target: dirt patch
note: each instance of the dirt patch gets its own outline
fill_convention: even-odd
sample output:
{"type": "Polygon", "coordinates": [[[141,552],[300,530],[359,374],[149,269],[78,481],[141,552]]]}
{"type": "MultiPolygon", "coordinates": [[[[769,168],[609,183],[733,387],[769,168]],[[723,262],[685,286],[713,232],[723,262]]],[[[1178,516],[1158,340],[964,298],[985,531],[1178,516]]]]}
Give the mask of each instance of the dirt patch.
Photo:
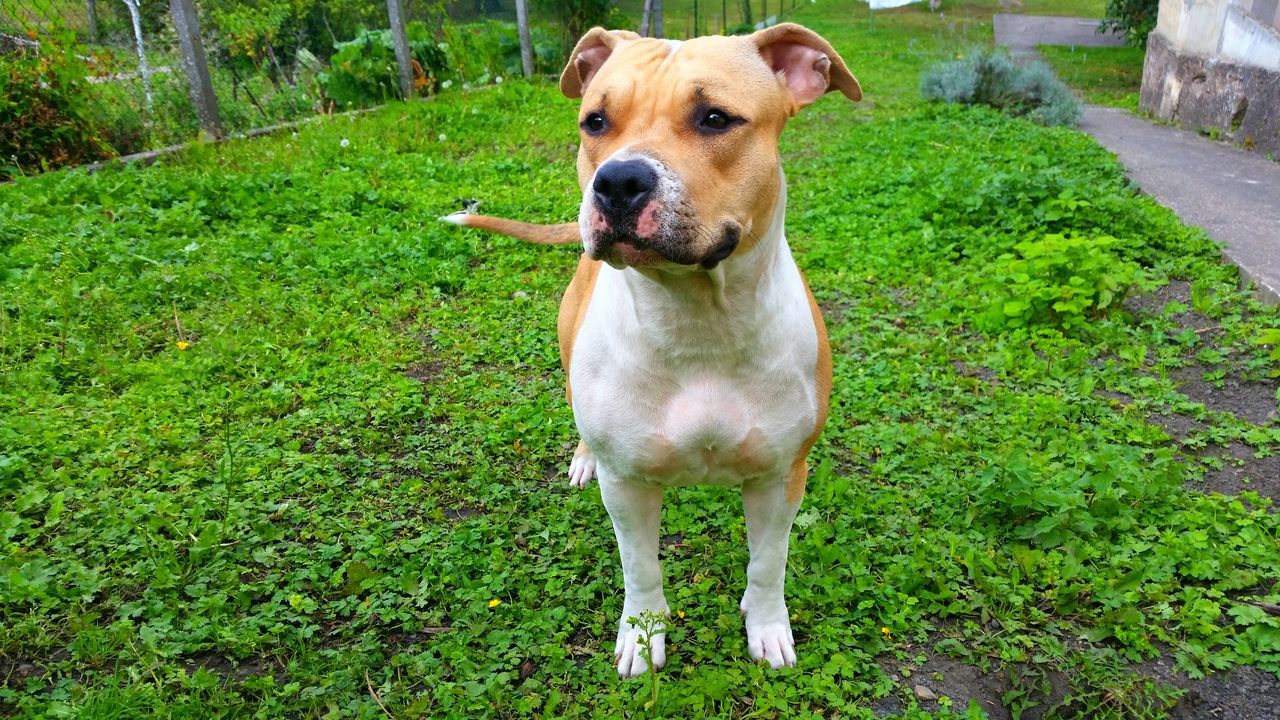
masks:
{"type": "Polygon", "coordinates": [[[459,504],[455,506],[443,509],[442,513],[445,518],[449,520],[465,520],[480,515],[482,512],[481,508],[465,504],[459,504]]]}
{"type": "Polygon", "coordinates": [[[1181,329],[1195,331],[1203,337],[1216,335],[1217,322],[1210,318],[1191,309],[1191,284],[1184,280],[1172,280],[1150,293],[1139,293],[1126,296],[1122,306],[1131,313],[1144,316],[1160,316],[1164,314],[1167,305],[1175,301],[1187,309],[1172,313],[1168,317],[1181,329]]]}
{"type": "Polygon", "coordinates": [[[201,669],[231,681],[242,681],[251,677],[271,675],[278,682],[282,683],[285,679],[284,667],[277,661],[271,658],[250,658],[234,662],[215,652],[209,651],[195,654],[188,657],[183,661],[184,668],[189,675],[201,669]]]}
{"type": "Polygon", "coordinates": [[[1210,410],[1226,412],[1256,425],[1265,425],[1280,418],[1277,406],[1276,393],[1280,381],[1247,381],[1229,376],[1222,379],[1222,388],[1202,378],[1210,369],[1200,365],[1193,365],[1175,370],[1169,374],[1179,385],[1178,390],[1192,400],[1200,403],[1210,410]]]}
{"type": "Polygon", "coordinates": [[[48,673],[34,663],[24,659],[12,659],[0,657],[0,678],[3,678],[3,686],[12,689],[19,689],[25,686],[29,678],[36,677],[43,677],[48,673]]]}
{"type": "Polygon", "coordinates": [[[1184,690],[1184,694],[1167,714],[1168,720],[1275,720],[1280,717],[1280,677],[1257,668],[1244,666],[1193,680],[1177,672],[1167,660],[1162,658],[1142,664],[1142,669],[1162,684],[1175,686],[1184,690]]]}
{"type": "MultiPolygon", "coordinates": [[[[973,701],[979,705],[990,720],[1010,720],[1011,715],[1001,698],[1011,685],[1008,673],[1002,669],[984,672],[978,668],[941,656],[933,656],[921,665],[909,664],[892,668],[882,668],[897,684],[895,694],[877,701],[873,709],[879,717],[901,714],[916,697],[916,686],[921,686],[938,698],[949,697],[955,710],[963,710],[973,701]]],[[[937,710],[939,706],[936,700],[920,701],[920,706],[927,710],[937,710]]]]}
{"type": "Polygon", "coordinates": [[[427,384],[433,382],[434,380],[444,368],[444,363],[437,361],[416,364],[405,368],[402,372],[405,376],[421,383],[427,384]]]}
{"type": "Polygon", "coordinates": [[[1154,413],[1147,418],[1149,422],[1160,427],[1172,438],[1180,444],[1184,443],[1191,436],[1203,430],[1207,425],[1193,418],[1179,414],[1154,413]]]}
{"type": "Polygon", "coordinates": [[[1188,487],[1203,492],[1214,492],[1226,495],[1237,495],[1245,491],[1252,491],[1273,501],[1272,509],[1280,508],[1280,455],[1275,454],[1261,458],[1256,457],[1256,449],[1238,442],[1233,442],[1225,448],[1205,452],[1202,457],[1218,457],[1223,461],[1222,469],[1209,469],[1201,483],[1191,482],[1188,487]]]}
{"type": "MultiPolygon", "coordinates": [[[[1011,720],[1016,711],[1023,720],[1041,720],[1088,711],[1085,707],[1067,700],[1072,693],[1070,678],[1056,671],[1027,673],[1023,666],[1015,665],[987,671],[960,661],[933,655],[924,664],[882,665],[882,670],[896,682],[895,694],[876,701],[872,708],[878,717],[901,714],[914,699],[925,711],[938,711],[942,705],[930,696],[950,699],[953,710],[962,711],[973,701],[982,709],[990,720],[1011,720]]],[[[1183,694],[1168,712],[1169,720],[1275,720],[1280,717],[1280,680],[1273,674],[1254,667],[1242,667],[1194,680],[1176,671],[1170,660],[1162,658],[1130,666],[1129,672],[1135,677],[1182,689],[1183,694]]]]}
{"type": "MultiPolygon", "coordinates": [[[[1245,379],[1229,359],[1227,364],[1218,369],[1197,363],[1172,371],[1169,376],[1177,382],[1181,393],[1212,411],[1225,412],[1256,425],[1265,425],[1280,418],[1276,397],[1279,380],[1245,379]],[[1205,375],[1219,369],[1227,370],[1221,387],[1204,379],[1205,375]]],[[[1192,309],[1191,288],[1187,281],[1173,280],[1151,293],[1131,295],[1124,300],[1123,307],[1138,317],[1166,317],[1182,330],[1191,330],[1200,337],[1199,346],[1213,345],[1221,334],[1219,322],[1192,309]],[[1170,312],[1168,306],[1172,303],[1179,305],[1170,312]]],[[[1185,437],[1181,432],[1182,428],[1178,428],[1175,437],[1185,437]]],[[[1234,357],[1238,362],[1244,358],[1234,357]]]]}

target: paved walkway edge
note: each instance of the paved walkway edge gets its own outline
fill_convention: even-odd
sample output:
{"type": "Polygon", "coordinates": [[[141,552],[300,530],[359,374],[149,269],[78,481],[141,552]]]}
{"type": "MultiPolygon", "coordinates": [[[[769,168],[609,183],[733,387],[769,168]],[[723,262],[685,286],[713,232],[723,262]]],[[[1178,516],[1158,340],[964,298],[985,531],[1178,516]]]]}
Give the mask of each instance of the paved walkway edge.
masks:
{"type": "MultiPolygon", "coordinates": [[[[1280,164],[1251,153],[1174,127],[1155,124],[1119,109],[1088,106],[1078,127],[1118,157],[1129,178],[1144,192],[1175,213],[1186,224],[1200,228],[1222,245],[1224,258],[1239,267],[1242,277],[1253,284],[1261,301],[1280,305],[1280,164]]],[[[1115,44],[1115,39],[1102,34],[1089,37],[1089,28],[1096,28],[1097,21],[1084,18],[1058,18],[999,15],[994,17],[995,41],[1023,57],[1035,54],[1036,45],[1115,44]]]]}

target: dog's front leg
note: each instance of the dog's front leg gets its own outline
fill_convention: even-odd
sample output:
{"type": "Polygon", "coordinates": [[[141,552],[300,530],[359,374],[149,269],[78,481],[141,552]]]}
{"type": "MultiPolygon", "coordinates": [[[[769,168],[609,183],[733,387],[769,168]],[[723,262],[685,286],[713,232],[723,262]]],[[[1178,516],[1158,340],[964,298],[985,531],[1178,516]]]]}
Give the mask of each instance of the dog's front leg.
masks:
{"type": "Polygon", "coordinates": [[[784,597],[784,578],[787,560],[790,530],[800,502],[788,502],[785,480],[748,482],[742,486],[744,512],[746,520],[750,558],[747,570],[747,587],[739,608],[744,614],[750,656],[756,661],[765,660],[774,668],[795,665],[796,657],[788,613],[784,597]]]}
{"type": "MultiPolygon", "coordinates": [[[[619,675],[623,677],[637,676],[648,669],[639,641],[641,633],[627,618],[639,617],[645,612],[666,616],[669,610],[663,591],[661,570],[658,562],[659,528],[663,490],[660,485],[622,481],[597,467],[603,501],[611,517],[620,553],[624,576],[625,598],[615,650],[615,658],[619,675]]],[[[650,656],[654,665],[660,668],[665,662],[665,634],[656,634],[651,639],[650,656]]]]}

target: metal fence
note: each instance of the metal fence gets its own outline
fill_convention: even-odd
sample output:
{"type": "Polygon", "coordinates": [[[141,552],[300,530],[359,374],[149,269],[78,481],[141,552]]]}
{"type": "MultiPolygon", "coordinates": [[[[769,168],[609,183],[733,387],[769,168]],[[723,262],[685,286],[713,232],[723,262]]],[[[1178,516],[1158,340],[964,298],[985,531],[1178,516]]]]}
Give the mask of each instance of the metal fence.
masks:
{"type": "MultiPolygon", "coordinates": [[[[219,137],[383,99],[375,94],[344,102],[335,98],[334,83],[323,84],[336,65],[351,66],[340,49],[356,40],[375,50],[374,72],[393,66],[401,71],[382,91],[397,94],[396,87],[419,93],[440,91],[444,69],[476,84],[521,71],[516,34],[516,0],[120,0],[0,0],[0,64],[12,52],[47,53],[59,50],[83,64],[86,101],[105,143],[119,155],[184,142],[202,133],[219,137]],[[406,41],[394,56],[376,46],[389,38],[406,41]],[[440,47],[450,47],[453,57],[431,65],[440,47]]],[[[775,20],[797,0],[650,0],[656,12],[649,34],[678,38],[729,32],[775,20]]],[[[538,74],[558,74],[571,38],[560,0],[534,0],[528,4],[538,74]]],[[[612,0],[608,24],[639,30],[646,0],[612,0]]]]}

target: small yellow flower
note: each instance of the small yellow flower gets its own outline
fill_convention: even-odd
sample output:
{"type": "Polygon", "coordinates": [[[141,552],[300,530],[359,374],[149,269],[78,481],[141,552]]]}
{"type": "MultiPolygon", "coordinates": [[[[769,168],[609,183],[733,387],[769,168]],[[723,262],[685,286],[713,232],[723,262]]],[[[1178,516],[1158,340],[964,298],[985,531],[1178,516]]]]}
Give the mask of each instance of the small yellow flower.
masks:
{"type": "Polygon", "coordinates": [[[684,619],[685,617],[685,612],[681,610],[677,611],[677,615],[680,619],[684,619]]]}
{"type": "Polygon", "coordinates": [[[488,606],[491,609],[496,607],[501,604],[501,600],[496,598],[489,601],[488,606]]]}
{"type": "Polygon", "coordinates": [[[891,631],[887,627],[883,627],[879,630],[884,636],[888,637],[891,635],[891,631]]]}
{"type": "Polygon", "coordinates": [[[190,345],[187,341],[179,341],[175,344],[179,350],[186,350],[190,345]]]}

